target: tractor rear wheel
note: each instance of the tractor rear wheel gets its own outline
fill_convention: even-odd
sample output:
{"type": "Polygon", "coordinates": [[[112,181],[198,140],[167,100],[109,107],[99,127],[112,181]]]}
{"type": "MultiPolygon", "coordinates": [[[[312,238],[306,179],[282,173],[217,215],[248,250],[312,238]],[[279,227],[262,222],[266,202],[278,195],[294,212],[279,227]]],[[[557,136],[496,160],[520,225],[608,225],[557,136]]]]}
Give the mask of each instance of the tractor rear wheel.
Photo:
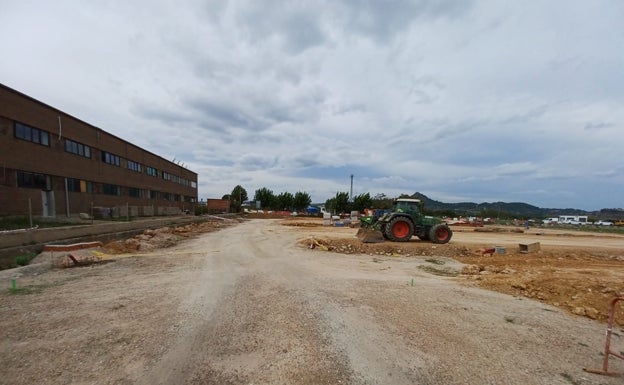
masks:
{"type": "Polygon", "coordinates": [[[429,239],[434,243],[440,244],[444,244],[449,242],[452,236],[452,230],[445,224],[437,224],[432,227],[429,233],[429,239]]]}
{"type": "Polygon", "coordinates": [[[413,234],[414,228],[412,222],[408,219],[404,217],[395,217],[386,225],[385,230],[385,235],[391,240],[397,242],[405,242],[409,241],[413,234]]]}

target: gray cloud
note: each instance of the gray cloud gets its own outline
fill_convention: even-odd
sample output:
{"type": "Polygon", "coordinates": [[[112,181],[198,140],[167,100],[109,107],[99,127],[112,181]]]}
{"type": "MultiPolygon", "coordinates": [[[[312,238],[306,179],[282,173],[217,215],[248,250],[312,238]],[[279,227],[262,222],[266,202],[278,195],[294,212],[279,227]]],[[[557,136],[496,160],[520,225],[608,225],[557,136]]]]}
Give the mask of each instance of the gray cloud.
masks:
{"type": "Polygon", "coordinates": [[[359,1],[343,1],[341,5],[347,8],[343,11],[347,15],[347,29],[368,37],[381,43],[391,39],[405,29],[409,27],[411,23],[418,21],[432,21],[441,17],[454,18],[464,14],[473,7],[473,1],[419,0],[396,0],[387,2],[372,0],[361,0],[359,1]]]}
{"type": "Polygon", "coordinates": [[[8,60],[0,61],[1,82],[171,160],[174,156],[199,173],[201,197],[220,197],[241,183],[249,192],[264,186],[277,190],[308,190],[316,201],[323,201],[337,192],[348,190],[350,173],[356,175],[356,191],[394,195],[421,191],[441,200],[520,200],[543,206],[593,208],[621,206],[624,184],[621,159],[624,91],[624,24],[624,4],[598,0],[589,7],[585,1],[511,2],[431,0],[290,2],[284,1],[194,0],[181,5],[162,0],[115,3],[60,1],[50,3],[6,2],[0,15],[0,43],[8,60]],[[608,193],[592,193],[592,186],[603,186],[608,193]]]}

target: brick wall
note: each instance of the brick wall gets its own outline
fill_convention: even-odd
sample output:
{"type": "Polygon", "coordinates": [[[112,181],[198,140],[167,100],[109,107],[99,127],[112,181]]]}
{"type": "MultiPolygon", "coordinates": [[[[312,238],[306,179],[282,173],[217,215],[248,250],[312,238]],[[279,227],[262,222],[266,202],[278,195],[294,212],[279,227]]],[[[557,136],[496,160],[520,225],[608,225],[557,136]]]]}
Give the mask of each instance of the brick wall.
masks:
{"type": "MultiPolygon", "coordinates": [[[[155,208],[149,212],[169,214],[192,208],[197,200],[197,174],[165,159],[67,114],[0,84],[0,215],[23,215],[28,212],[29,198],[35,215],[44,215],[43,205],[46,196],[53,199],[57,217],[66,215],[68,207],[70,214],[89,212],[91,205],[107,207],[120,206],[149,206],[155,208]],[[17,174],[24,172],[46,175],[50,183],[43,189],[50,189],[54,194],[42,194],[41,186],[34,188],[18,187],[17,174]],[[18,138],[15,133],[16,121],[48,134],[47,146],[18,138]],[[66,190],[66,177],[90,183],[91,191],[75,192],[66,190]],[[90,148],[90,158],[66,151],[67,139],[90,148]],[[194,182],[195,187],[163,179],[163,172],[194,182]],[[119,166],[102,162],[103,150],[120,158],[119,166]],[[104,184],[119,186],[119,195],[105,195],[104,184]],[[136,172],[128,168],[128,160],[141,164],[141,172],[136,172]],[[129,188],[142,190],[141,197],[130,196],[129,188]],[[147,166],[158,169],[158,176],[147,175],[147,166]],[[149,199],[149,190],[158,192],[156,199],[149,199]],[[166,200],[166,195],[172,199],[166,200]]],[[[139,216],[145,210],[137,210],[139,216]]]]}

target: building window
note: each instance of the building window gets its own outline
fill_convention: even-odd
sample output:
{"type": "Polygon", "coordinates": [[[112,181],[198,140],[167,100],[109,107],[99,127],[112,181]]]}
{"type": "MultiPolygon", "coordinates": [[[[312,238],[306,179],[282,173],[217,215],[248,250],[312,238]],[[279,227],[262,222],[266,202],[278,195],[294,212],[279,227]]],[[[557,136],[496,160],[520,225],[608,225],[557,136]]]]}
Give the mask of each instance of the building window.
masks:
{"type": "Polygon", "coordinates": [[[131,197],[138,198],[142,198],[144,194],[144,190],[137,188],[128,188],[128,195],[131,197]]]}
{"type": "Polygon", "coordinates": [[[130,160],[128,160],[127,163],[127,168],[133,171],[138,172],[142,172],[142,168],[141,164],[130,160]]]}
{"type": "Polygon", "coordinates": [[[164,200],[171,201],[172,199],[172,194],[170,193],[162,193],[162,196],[164,200]]]}
{"type": "Polygon", "coordinates": [[[149,190],[148,197],[150,199],[158,199],[159,197],[159,192],[157,191],[149,190]]]}
{"type": "Polygon", "coordinates": [[[114,165],[116,166],[120,166],[121,162],[120,161],[120,157],[116,155],[103,151],[101,152],[102,156],[101,157],[102,161],[108,164],[114,165]]]}
{"type": "Polygon", "coordinates": [[[66,178],[67,182],[67,190],[73,192],[79,192],[81,191],[80,186],[80,182],[82,182],[78,179],[70,178],[66,178]]]}
{"type": "Polygon", "coordinates": [[[91,193],[93,192],[93,183],[89,181],[82,180],[73,178],[67,178],[67,190],[72,192],[91,193]]]}
{"type": "Polygon", "coordinates": [[[78,155],[88,158],[91,158],[91,149],[89,146],[67,139],[65,139],[65,148],[66,152],[72,153],[78,155]]]}
{"type": "Polygon", "coordinates": [[[49,133],[45,131],[17,122],[15,122],[15,137],[24,140],[46,146],[49,146],[49,133]]]}
{"type": "Polygon", "coordinates": [[[92,193],[93,191],[93,184],[91,181],[87,181],[81,180],[80,183],[80,190],[81,192],[92,193]]]}
{"type": "Polygon", "coordinates": [[[197,188],[197,182],[193,181],[191,181],[190,184],[192,188],[197,188]]]}
{"type": "Polygon", "coordinates": [[[103,193],[107,195],[113,195],[120,196],[121,194],[121,187],[116,185],[107,184],[103,184],[103,193]]]}
{"type": "Polygon", "coordinates": [[[155,168],[147,166],[146,169],[146,171],[147,175],[155,177],[159,176],[158,175],[158,170],[155,168]]]}
{"type": "Polygon", "coordinates": [[[167,172],[163,171],[162,174],[162,179],[167,180],[171,180],[172,176],[172,175],[167,172]]]}
{"type": "Polygon", "coordinates": [[[18,187],[31,188],[35,188],[45,190],[49,189],[49,179],[46,175],[42,174],[33,173],[27,172],[17,171],[17,183],[18,187]]]}

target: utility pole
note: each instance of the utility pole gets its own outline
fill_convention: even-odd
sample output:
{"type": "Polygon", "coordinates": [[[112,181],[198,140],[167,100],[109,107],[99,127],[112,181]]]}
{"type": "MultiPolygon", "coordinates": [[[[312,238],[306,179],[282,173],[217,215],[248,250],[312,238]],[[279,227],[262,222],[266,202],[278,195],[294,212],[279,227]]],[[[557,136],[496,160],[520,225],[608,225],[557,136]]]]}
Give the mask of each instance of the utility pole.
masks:
{"type": "Polygon", "coordinates": [[[352,202],[353,200],[353,179],[354,175],[352,173],[350,176],[351,180],[350,187],[350,196],[349,201],[352,202]]]}

